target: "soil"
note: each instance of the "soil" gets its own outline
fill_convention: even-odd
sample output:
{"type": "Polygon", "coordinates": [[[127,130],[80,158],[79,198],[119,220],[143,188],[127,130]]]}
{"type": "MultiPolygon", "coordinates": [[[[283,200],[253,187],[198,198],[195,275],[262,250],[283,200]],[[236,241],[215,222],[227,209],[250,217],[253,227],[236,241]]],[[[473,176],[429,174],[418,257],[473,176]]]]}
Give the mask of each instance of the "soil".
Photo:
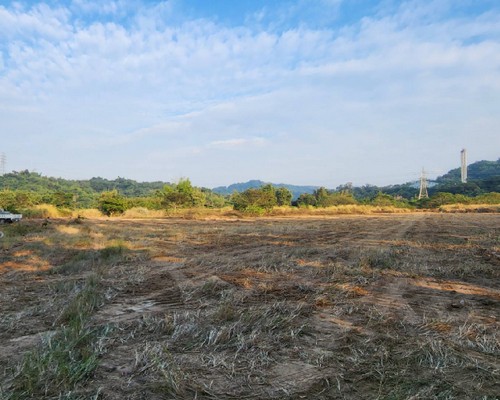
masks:
{"type": "Polygon", "coordinates": [[[4,397],[8,399],[16,371],[26,353],[42,345],[43,339],[61,327],[61,313],[91,273],[98,274],[103,298],[89,320],[90,326],[110,328],[99,354],[98,367],[71,391],[83,398],[121,399],[218,398],[300,398],[349,399],[398,398],[417,399],[440,398],[495,398],[500,392],[500,345],[499,340],[500,296],[500,214],[460,214],[414,213],[401,215],[345,216],[318,218],[267,218],[223,220],[129,220],[121,219],[30,221],[21,222],[26,227],[18,237],[7,231],[0,252],[0,364],[4,397]]]}

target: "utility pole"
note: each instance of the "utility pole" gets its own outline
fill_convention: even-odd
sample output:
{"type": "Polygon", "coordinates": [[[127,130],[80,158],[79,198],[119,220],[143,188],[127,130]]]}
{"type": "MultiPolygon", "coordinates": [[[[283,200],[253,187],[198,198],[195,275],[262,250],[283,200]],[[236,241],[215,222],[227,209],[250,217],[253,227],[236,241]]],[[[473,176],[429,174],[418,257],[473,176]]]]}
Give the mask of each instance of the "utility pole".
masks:
{"type": "Polygon", "coordinates": [[[461,150],[461,181],[462,183],[466,183],[467,181],[467,157],[466,150],[465,148],[461,150]]]}
{"type": "Polygon", "coordinates": [[[422,170],[420,180],[420,189],[418,199],[427,198],[429,197],[427,188],[428,186],[427,182],[426,175],[424,168],[422,168],[422,170]]]}

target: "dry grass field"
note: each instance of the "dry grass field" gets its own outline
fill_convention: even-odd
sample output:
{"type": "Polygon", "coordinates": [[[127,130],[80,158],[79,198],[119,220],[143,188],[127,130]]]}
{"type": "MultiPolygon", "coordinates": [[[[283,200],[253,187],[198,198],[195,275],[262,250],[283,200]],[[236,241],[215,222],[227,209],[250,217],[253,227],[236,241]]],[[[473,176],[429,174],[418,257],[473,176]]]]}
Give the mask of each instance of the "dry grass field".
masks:
{"type": "Polygon", "coordinates": [[[33,220],[2,227],[5,237],[0,240],[0,399],[365,399],[496,399],[500,393],[500,353],[499,330],[500,306],[500,214],[473,214],[412,213],[383,215],[201,220],[163,219],[79,219],[33,220]]]}

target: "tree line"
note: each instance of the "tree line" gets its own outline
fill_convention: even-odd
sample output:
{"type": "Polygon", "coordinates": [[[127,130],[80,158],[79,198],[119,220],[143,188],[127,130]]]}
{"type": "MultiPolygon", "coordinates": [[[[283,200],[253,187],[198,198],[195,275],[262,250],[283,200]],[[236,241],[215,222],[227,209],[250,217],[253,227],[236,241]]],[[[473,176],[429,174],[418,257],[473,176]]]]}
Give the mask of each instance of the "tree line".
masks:
{"type": "Polygon", "coordinates": [[[303,193],[296,197],[287,187],[265,184],[258,188],[252,188],[226,195],[217,194],[213,190],[193,186],[189,179],[181,179],[176,183],[154,182],[140,183],[129,179],[119,178],[112,180],[96,177],[86,181],[74,181],[45,177],[35,172],[23,171],[10,173],[0,177],[0,208],[15,212],[20,212],[41,204],[48,204],[58,208],[72,210],[90,208],[98,209],[106,215],[119,215],[132,208],[140,207],[152,210],[168,210],[186,208],[215,208],[232,207],[237,211],[261,214],[279,206],[312,207],[316,208],[346,205],[362,205],[385,206],[404,208],[435,208],[442,205],[458,203],[465,204],[477,203],[500,204],[500,175],[495,175],[491,172],[500,165],[498,162],[479,162],[478,169],[484,169],[488,171],[486,178],[466,183],[459,182],[446,176],[429,189],[430,198],[417,200],[418,189],[410,184],[396,185],[383,188],[369,185],[354,188],[350,185],[342,185],[331,191],[323,187],[315,189],[312,193],[303,193]]]}

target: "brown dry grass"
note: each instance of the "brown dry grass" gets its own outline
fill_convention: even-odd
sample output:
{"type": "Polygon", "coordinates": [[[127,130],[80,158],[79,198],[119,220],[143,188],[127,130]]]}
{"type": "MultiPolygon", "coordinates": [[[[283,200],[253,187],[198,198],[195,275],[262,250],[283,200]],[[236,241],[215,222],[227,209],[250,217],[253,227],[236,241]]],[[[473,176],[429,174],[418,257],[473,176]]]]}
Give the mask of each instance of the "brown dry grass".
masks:
{"type": "Polygon", "coordinates": [[[500,213],[500,204],[451,204],[449,205],[444,205],[439,207],[439,212],[462,213],[473,212],[478,213],[476,212],[487,213],[500,213]]]}
{"type": "MultiPolygon", "coordinates": [[[[242,212],[234,210],[233,207],[213,208],[200,207],[198,208],[183,208],[163,210],[152,210],[142,207],[136,207],[126,210],[123,215],[111,217],[114,219],[143,219],[176,218],[199,220],[208,219],[236,219],[260,217],[290,217],[294,218],[303,217],[349,215],[360,215],[404,213],[410,213],[414,211],[408,208],[401,208],[390,206],[352,205],[340,205],[323,208],[309,207],[293,207],[289,206],[275,207],[271,210],[256,214],[249,212],[242,212]]],[[[110,218],[103,215],[98,209],[82,209],[72,210],[60,209],[52,205],[47,204],[43,204],[24,210],[25,218],[32,219],[47,218],[51,219],[64,218],[87,218],[91,219],[102,218],[110,218]]],[[[448,211],[444,207],[442,211],[448,211]]]]}
{"type": "Polygon", "coordinates": [[[220,218],[197,220],[182,215],[182,219],[84,219],[24,222],[6,227],[0,253],[0,398],[149,399],[315,398],[320,399],[454,399],[471,398],[494,399],[500,391],[499,335],[500,301],[499,267],[500,263],[500,214],[446,214],[414,213],[383,215],[347,215],[252,219],[220,218]]]}

